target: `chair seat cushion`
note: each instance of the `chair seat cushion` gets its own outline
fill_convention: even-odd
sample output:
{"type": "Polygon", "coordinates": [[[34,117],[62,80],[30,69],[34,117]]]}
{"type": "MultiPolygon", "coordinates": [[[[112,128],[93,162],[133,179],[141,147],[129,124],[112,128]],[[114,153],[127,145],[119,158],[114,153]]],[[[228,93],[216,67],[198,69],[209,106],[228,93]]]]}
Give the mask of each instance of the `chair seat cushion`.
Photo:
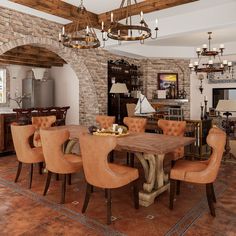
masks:
{"type": "Polygon", "coordinates": [[[178,180],[187,181],[186,176],[187,173],[190,172],[199,172],[207,168],[207,164],[206,162],[194,161],[182,160],[178,160],[175,164],[173,168],[171,169],[170,178],[173,179],[178,180]]]}
{"type": "Polygon", "coordinates": [[[165,157],[166,158],[170,159],[171,160],[176,160],[180,159],[184,157],[184,147],[179,147],[181,148],[178,148],[171,152],[166,154],[165,157]]]}
{"type": "Polygon", "coordinates": [[[123,186],[137,179],[138,179],[139,176],[138,169],[125,166],[111,163],[108,163],[110,169],[119,176],[119,186],[115,186],[113,187],[118,187],[123,186]]]}
{"type": "Polygon", "coordinates": [[[82,159],[81,156],[76,155],[72,154],[65,154],[64,157],[65,160],[72,163],[82,163],[82,159]]]}

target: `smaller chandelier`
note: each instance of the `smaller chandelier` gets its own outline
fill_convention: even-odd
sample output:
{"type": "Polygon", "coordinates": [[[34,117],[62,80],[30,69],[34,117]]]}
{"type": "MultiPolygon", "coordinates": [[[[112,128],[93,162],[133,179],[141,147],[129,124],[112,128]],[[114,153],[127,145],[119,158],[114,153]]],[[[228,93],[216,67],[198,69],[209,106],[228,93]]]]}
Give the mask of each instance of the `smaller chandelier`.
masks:
{"type": "Polygon", "coordinates": [[[63,45],[67,47],[81,49],[85,49],[96,48],[100,46],[100,42],[91,23],[88,13],[86,9],[83,4],[83,0],[81,0],[81,4],[79,6],[77,10],[78,14],[78,19],[74,22],[68,25],[68,32],[65,32],[65,27],[62,28],[62,32],[60,33],[59,34],[59,42],[62,42],[63,45]]]}
{"type": "Polygon", "coordinates": [[[208,38],[209,43],[207,48],[207,44],[203,44],[202,49],[201,48],[197,48],[196,51],[199,60],[195,62],[193,63],[195,64],[190,63],[189,66],[190,69],[196,72],[196,74],[199,72],[207,73],[207,78],[209,78],[209,74],[215,73],[219,72],[223,74],[227,69],[230,71],[232,66],[232,62],[228,62],[227,60],[222,60],[220,56],[223,56],[223,52],[225,48],[224,49],[224,44],[220,44],[220,45],[219,49],[215,48],[211,49],[211,42],[212,36],[211,38],[212,32],[208,32],[209,37],[208,38]],[[204,67],[200,67],[200,63],[203,56],[209,57],[209,59],[207,63],[202,63],[202,66],[204,67]],[[219,62],[214,64],[213,59],[215,59],[217,55],[219,62]]]}
{"type": "Polygon", "coordinates": [[[120,12],[125,13],[126,18],[125,19],[125,24],[122,23],[114,20],[114,15],[112,11],[111,14],[111,21],[107,31],[107,36],[104,27],[104,22],[102,22],[102,31],[101,29],[103,44],[104,46],[106,41],[110,38],[110,39],[117,40],[120,45],[121,41],[140,41],[141,44],[143,44],[145,39],[151,38],[150,37],[155,40],[157,38],[158,26],[158,21],[156,18],[155,36],[156,37],[152,38],[152,34],[151,30],[148,26],[144,19],[144,15],[142,11],[140,13],[140,23],[136,25],[132,25],[132,8],[135,8],[137,4],[137,1],[135,0],[133,5],[131,4],[132,0],[122,0],[120,7],[120,12]],[[126,2],[126,7],[125,5],[126,2]]]}

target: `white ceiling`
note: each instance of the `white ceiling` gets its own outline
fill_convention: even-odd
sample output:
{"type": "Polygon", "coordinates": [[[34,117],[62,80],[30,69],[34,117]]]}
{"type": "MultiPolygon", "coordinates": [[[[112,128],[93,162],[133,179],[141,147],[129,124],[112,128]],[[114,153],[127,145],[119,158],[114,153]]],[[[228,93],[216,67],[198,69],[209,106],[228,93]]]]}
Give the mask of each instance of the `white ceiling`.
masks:
{"type": "MultiPolygon", "coordinates": [[[[114,9],[119,8],[120,4],[121,4],[121,0],[87,0],[83,0],[83,3],[87,10],[88,10],[97,14],[98,14],[113,10],[114,9]]],[[[80,5],[80,0],[61,0],[63,1],[73,5],[78,6],[80,5]]],[[[145,0],[137,0],[138,3],[143,1],[145,0]]],[[[134,0],[132,1],[134,4],[134,0]]]]}
{"type": "MultiPolygon", "coordinates": [[[[236,53],[236,0],[202,0],[159,11],[145,14],[145,19],[151,29],[155,27],[155,19],[158,18],[159,22],[158,40],[148,40],[142,48],[137,49],[139,42],[135,43],[123,43],[122,46],[117,46],[117,42],[111,41],[106,45],[112,45],[107,47],[108,50],[119,51],[145,56],[153,56],[152,52],[161,47],[170,48],[172,47],[176,49],[179,47],[179,50],[171,50],[176,54],[180,51],[186,51],[188,46],[191,53],[194,51],[194,47],[198,47],[207,42],[207,31],[213,31],[213,38],[212,43],[217,44],[224,43],[225,45],[230,44],[230,53],[236,53]],[[185,50],[181,50],[184,46],[185,50]]],[[[5,0],[0,0],[0,5],[9,8],[22,12],[40,17],[63,24],[67,24],[71,21],[48,14],[5,0]]],[[[87,9],[88,10],[99,14],[119,7],[121,0],[95,0],[84,0],[84,4],[87,9]]],[[[80,0],[63,0],[63,1],[77,6],[80,4],[80,0]]],[[[138,21],[140,17],[136,16],[136,20],[138,21]]],[[[190,55],[190,53],[185,55],[186,57],[190,55]]],[[[138,0],[137,2],[144,1],[142,0],[138,0]]],[[[179,55],[173,55],[178,57],[179,55]]]]}

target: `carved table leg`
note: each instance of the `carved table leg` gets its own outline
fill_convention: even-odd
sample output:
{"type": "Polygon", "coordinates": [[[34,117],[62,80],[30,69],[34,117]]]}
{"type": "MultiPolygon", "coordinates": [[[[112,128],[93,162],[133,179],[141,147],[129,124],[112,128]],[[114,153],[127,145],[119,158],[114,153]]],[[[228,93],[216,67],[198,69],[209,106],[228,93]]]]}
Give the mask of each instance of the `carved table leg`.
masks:
{"type": "Polygon", "coordinates": [[[165,176],[163,166],[164,155],[157,155],[147,154],[135,153],[135,154],[140,161],[144,169],[145,177],[146,182],[143,184],[143,188],[144,189],[139,192],[139,204],[146,207],[154,203],[156,196],[169,189],[169,184],[164,185],[164,180],[165,176]]]}

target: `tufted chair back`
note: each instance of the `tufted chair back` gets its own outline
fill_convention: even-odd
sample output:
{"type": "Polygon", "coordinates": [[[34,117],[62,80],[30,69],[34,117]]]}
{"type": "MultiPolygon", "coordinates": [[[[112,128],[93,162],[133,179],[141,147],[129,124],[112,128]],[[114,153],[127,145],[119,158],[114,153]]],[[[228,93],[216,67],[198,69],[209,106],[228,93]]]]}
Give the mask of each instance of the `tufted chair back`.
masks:
{"type": "Polygon", "coordinates": [[[99,123],[101,129],[102,128],[107,129],[107,128],[112,127],[112,126],[115,122],[115,116],[98,115],[97,115],[96,118],[96,122],[99,123]]]}
{"type": "Polygon", "coordinates": [[[43,152],[42,154],[41,148],[31,148],[29,142],[29,138],[33,135],[35,131],[35,127],[32,125],[25,125],[21,126],[16,124],[12,124],[11,127],[12,136],[17,158],[20,162],[27,163],[37,163],[43,161],[44,161],[43,152]]]}
{"type": "Polygon", "coordinates": [[[52,126],[52,124],[56,122],[56,116],[42,116],[38,117],[32,117],[32,124],[35,128],[36,129],[34,135],[33,139],[33,143],[35,147],[40,147],[42,146],[39,131],[40,128],[48,128],[52,126]]]}
{"type": "MultiPolygon", "coordinates": [[[[69,158],[75,156],[71,154],[64,154],[63,151],[63,146],[65,142],[69,139],[70,135],[69,131],[65,129],[54,130],[46,129],[40,129],[40,134],[42,142],[42,147],[45,158],[46,168],[50,171],[54,173],[65,174],[70,173],[74,173],[78,171],[82,165],[82,161],[79,163],[73,163],[73,158],[69,158]]],[[[77,159],[80,157],[76,158],[77,159]]]]}
{"type": "Polygon", "coordinates": [[[102,188],[115,188],[122,185],[122,183],[124,176],[120,174],[113,171],[109,166],[107,159],[108,155],[116,146],[116,138],[109,136],[104,137],[100,136],[95,136],[88,134],[83,133],[79,136],[82,157],[84,173],[88,183],[94,186],[102,188]]]}
{"type": "MultiPolygon", "coordinates": [[[[163,130],[163,134],[165,135],[176,136],[184,136],[186,125],[186,121],[181,121],[165,120],[161,119],[159,120],[158,121],[158,127],[159,127],[163,130]]],[[[184,147],[179,147],[181,148],[178,148],[172,152],[168,154],[172,160],[176,160],[182,158],[184,155],[184,147]]]]}
{"type": "Polygon", "coordinates": [[[126,126],[127,124],[129,132],[132,133],[138,133],[145,132],[145,128],[147,123],[147,119],[145,118],[128,117],[125,117],[123,121],[126,126]]]}

